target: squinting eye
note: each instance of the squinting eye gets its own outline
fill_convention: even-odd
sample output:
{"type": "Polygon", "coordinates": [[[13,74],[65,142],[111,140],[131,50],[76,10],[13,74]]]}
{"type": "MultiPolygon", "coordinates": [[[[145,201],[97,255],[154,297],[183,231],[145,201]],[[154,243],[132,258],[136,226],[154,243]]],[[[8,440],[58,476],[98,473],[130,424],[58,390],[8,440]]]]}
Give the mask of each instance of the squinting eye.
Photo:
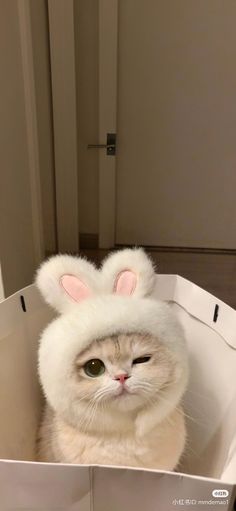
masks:
{"type": "Polygon", "coordinates": [[[85,373],[90,377],[94,378],[95,377],[101,376],[105,371],[105,366],[103,362],[99,359],[92,359],[85,363],[84,368],[85,373]]]}
{"type": "Polygon", "coordinates": [[[144,357],[140,357],[133,360],[133,364],[140,364],[148,362],[151,358],[150,356],[146,356],[144,357]]]}

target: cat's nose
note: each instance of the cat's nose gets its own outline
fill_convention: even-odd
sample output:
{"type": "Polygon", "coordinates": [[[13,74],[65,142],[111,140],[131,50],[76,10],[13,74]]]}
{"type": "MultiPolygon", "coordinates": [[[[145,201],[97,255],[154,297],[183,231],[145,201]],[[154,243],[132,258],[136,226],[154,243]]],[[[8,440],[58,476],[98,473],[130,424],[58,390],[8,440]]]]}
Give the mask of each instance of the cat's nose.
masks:
{"type": "Polygon", "coordinates": [[[123,373],[123,374],[116,375],[114,378],[115,380],[119,380],[121,384],[124,384],[125,380],[129,378],[130,377],[127,373],[123,373]]]}

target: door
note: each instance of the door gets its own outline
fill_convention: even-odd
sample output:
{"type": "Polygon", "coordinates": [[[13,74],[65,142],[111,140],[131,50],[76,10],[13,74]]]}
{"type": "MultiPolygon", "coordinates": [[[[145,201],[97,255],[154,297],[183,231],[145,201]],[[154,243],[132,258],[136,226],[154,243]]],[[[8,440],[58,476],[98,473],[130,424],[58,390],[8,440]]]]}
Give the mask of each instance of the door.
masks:
{"type": "Polygon", "coordinates": [[[80,231],[84,234],[99,234],[99,247],[108,249],[116,244],[224,249],[236,249],[236,204],[235,200],[236,178],[236,146],[235,142],[236,124],[236,0],[178,0],[100,0],[85,2],[81,0],[49,0],[49,25],[51,48],[52,86],[54,121],[58,224],[63,223],[58,246],[71,251],[77,250],[78,221],[77,208],[80,215],[80,231]],[[117,132],[116,156],[107,155],[105,147],[107,134],[117,132]],[[82,33],[86,33],[92,8],[93,20],[89,28],[90,39],[83,40],[82,33]],[[102,146],[101,149],[87,150],[89,145],[102,146]],[[86,11],[86,24],[80,13],[86,11]],[[81,51],[83,62],[77,58],[81,51]],[[84,26],[81,32],[78,19],[84,26]]]}
{"type": "Polygon", "coordinates": [[[116,244],[140,244],[148,246],[198,247],[236,249],[236,145],[235,141],[236,127],[236,2],[232,0],[225,2],[221,0],[181,0],[177,2],[170,0],[119,0],[118,5],[118,51],[117,132],[118,136],[116,178],[116,223],[115,238],[116,244]]]}

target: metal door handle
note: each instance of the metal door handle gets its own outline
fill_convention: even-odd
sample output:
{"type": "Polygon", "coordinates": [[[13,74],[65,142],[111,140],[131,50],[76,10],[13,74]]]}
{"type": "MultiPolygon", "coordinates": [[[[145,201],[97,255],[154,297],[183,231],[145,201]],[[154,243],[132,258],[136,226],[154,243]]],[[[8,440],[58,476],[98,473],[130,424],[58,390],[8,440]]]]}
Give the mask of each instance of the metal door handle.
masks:
{"type": "Polygon", "coordinates": [[[88,144],[87,149],[101,149],[106,148],[107,150],[107,155],[115,155],[116,153],[116,134],[112,134],[108,133],[107,136],[107,143],[101,144],[88,144]]]}
{"type": "Polygon", "coordinates": [[[89,149],[100,148],[111,148],[109,147],[115,148],[115,144],[88,144],[87,148],[89,149]]]}

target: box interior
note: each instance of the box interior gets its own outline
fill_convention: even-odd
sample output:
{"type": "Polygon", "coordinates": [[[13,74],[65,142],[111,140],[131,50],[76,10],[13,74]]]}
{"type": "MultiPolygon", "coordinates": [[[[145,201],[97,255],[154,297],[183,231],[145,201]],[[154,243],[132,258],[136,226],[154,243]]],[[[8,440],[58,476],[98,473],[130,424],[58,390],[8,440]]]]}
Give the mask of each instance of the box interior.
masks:
{"type": "MultiPolygon", "coordinates": [[[[188,434],[187,447],[178,471],[186,473],[225,480],[229,464],[236,466],[236,450],[232,447],[235,442],[236,420],[236,382],[235,378],[236,350],[229,346],[219,334],[201,321],[190,314],[180,305],[171,303],[185,329],[190,359],[190,380],[184,403],[188,434]]],[[[43,303],[34,286],[30,286],[22,292],[16,294],[0,304],[1,325],[0,340],[0,459],[33,461],[35,457],[35,448],[36,434],[41,415],[42,399],[37,374],[37,347],[39,334],[53,316],[52,311],[43,303]],[[20,297],[23,293],[26,306],[26,313],[22,310],[20,297]]]]}

